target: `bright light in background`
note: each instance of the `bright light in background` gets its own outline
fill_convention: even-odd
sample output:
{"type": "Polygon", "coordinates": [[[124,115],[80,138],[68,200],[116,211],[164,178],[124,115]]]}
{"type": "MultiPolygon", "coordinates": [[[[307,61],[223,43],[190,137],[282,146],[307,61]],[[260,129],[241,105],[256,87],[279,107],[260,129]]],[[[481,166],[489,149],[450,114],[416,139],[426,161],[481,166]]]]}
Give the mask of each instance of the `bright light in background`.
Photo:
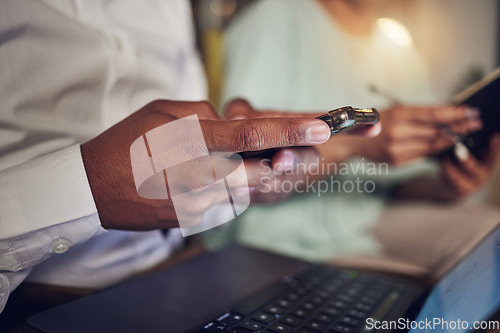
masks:
{"type": "Polygon", "coordinates": [[[395,20],[390,18],[379,18],[377,21],[377,25],[383,34],[389,39],[395,43],[401,46],[409,48],[413,46],[413,41],[411,36],[409,32],[402,24],[395,20]]]}

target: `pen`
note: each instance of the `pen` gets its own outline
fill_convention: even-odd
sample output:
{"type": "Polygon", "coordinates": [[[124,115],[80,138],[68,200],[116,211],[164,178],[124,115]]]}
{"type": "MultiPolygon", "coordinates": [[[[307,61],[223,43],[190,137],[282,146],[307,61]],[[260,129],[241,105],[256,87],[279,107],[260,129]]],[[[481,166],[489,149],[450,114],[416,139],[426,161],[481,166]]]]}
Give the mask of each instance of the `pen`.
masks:
{"type": "Polygon", "coordinates": [[[390,104],[400,105],[403,103],[400,103],[398,99],[394,98],[393,96],[382,91],[374,84],[373,83],[369,83],[368,86],[368,90],[373,93],[384,97],[390,101],[392,103],[390,104]]]}

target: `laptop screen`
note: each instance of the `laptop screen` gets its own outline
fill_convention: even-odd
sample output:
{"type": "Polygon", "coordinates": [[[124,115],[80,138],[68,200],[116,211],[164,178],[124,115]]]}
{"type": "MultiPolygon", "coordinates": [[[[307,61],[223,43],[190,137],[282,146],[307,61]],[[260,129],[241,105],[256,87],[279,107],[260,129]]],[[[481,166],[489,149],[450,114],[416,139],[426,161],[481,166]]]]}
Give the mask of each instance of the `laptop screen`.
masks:
{"type": "Polygon", "coordinates": [[[496,323],[489,323],[485,321],[499,309],[500,305],[500,227],[497,227],[486,239],[445,275],[432,290],[412,326],[410,332],[468,332],[477,329],[484,330],[487,324],[491,330],[496,323]]]}

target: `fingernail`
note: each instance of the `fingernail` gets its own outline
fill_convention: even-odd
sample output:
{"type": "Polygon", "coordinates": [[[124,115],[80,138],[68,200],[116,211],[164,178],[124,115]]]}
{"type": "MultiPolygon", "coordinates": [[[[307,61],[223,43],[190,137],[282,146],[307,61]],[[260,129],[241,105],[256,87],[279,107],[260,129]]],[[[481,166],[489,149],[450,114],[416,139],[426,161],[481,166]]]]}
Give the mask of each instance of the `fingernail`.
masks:
{"type": "Polygon", "coordinates": [[[469,157],[469,151],[465,145],[463,143],[459,142],[455,144],[454,151],[455,155],[460,161],[465,162],[469,157]]]}
{"type": "Polygon", "coordinates": [[[314,143],[322,143],[327,141],[330,137],[331,133],[330,129],[327,124],[322,122],[323,121],[318,120],[315,124],[306,129],[306,138],[309,142],[314,143]]]}
{"type": "Polygon", "coordinates": [[[280,157],[278,162],[275,164],[274,168],[276,172],[284,172],[293,169],[293,168],[295,164],[295,157],[293,153],[287,150],[283,151],[280,157]]]}
{"type": "Polygon", "coordinates": [[[480,117],[480,110],[477,108],[468,106],[466,110],[466,116],[469,118],[476,118],[480,117]]]}

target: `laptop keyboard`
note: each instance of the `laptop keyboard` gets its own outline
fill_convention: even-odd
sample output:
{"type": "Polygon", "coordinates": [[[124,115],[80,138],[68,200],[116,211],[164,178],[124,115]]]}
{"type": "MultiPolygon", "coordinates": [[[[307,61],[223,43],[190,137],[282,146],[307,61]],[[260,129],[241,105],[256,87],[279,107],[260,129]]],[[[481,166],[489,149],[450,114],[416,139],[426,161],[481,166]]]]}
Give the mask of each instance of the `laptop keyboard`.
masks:
{"type": "Polygon", "coordinates": [[[320,332],[337,333],[348,333],[362,331],[368,317],[381,319],[405,292],[405,284],[385,277],[379,277],[340,268],[310,264],[286,276],[282,280],[245,300],[227,312],[218,316],[193,332],[208,333],[219,332],[242,333],[258,332],[263,333],[316,333],[320,332]]]}

